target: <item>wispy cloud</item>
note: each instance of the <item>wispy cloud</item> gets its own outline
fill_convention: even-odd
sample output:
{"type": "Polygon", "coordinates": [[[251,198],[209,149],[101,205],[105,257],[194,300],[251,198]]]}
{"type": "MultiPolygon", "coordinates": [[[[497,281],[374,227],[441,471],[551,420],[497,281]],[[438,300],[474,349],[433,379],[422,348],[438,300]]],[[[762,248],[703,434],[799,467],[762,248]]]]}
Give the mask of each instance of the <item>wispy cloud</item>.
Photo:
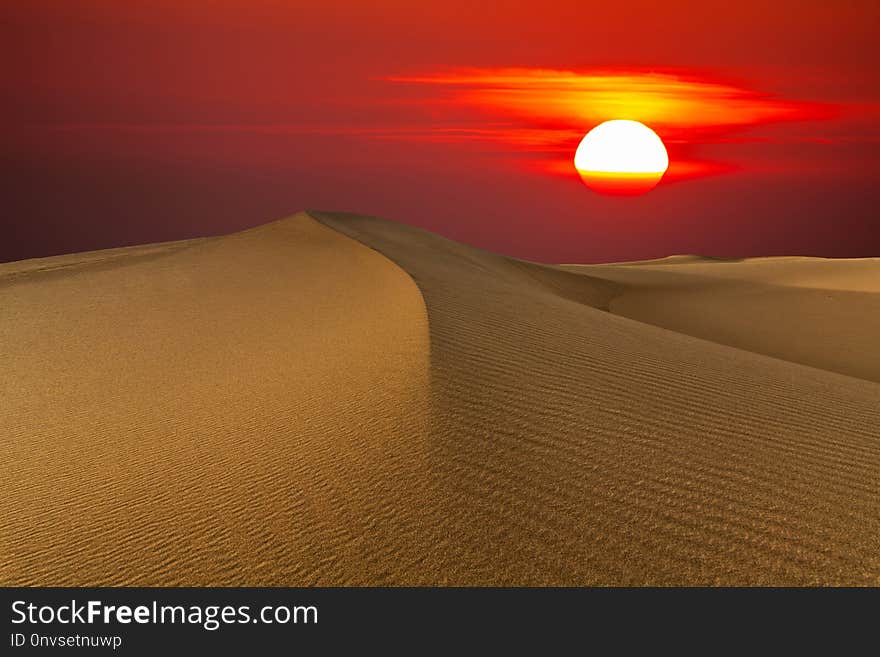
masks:
{"type": "Polygon", "coordinates": [[[525,68],[464,68],[432,73],[380,78],[385,83],[405,87],[405,94],[385,93],[359,102],[384,109],[360,126],[329,117],[289,123],[213,123],[69,124],[37,126],[44,130],[187,134],[220,133],[263,135],[346,136],[371,140],[440,144],[468,144],[486,152],[509,154],[541,171],[575,176],[571,158],[581,137],[596,124],[609,119],[632,119],[646,123],[660,134],[669,149],[671,162],[666,180],[700,177],[740,169],[739,163],[715,161],[727,146],[748,143],[779,149],[799,144],[832,145],[876,140],[876,135],[853,136],[843,123],[827,121],[844,114],[847,121],[872,122],[879,109],[866,105],[853,107],[793,99],[753,88],[743,81],[723,80],[706,73],[602,69],[568,70],[525,68]],[[702,147],[716,145],[709,157],[702,147]]]}
{"type": "MultiPolygon", "coordinates": [[[[822,139],[820,135],[804,137],[750,135],[748,129],[775,124],[826,120],[835,117],[840,109],[830,104],[796,100],[749,88],[747,84],[688,73],[617,70],[584,70],[578,71],[514,68],[488,69],[466,68],[422,75],[394,76],[385,79],[396,84],[416,85],[433,89],[418,100],[441,117],[442,129],[428,124],[421,130],[410,130],[405,134],[386,134],[385,138],[405,138],[435,141],[480,140],[506,145],[508,149],[550,154],[570,153],[584,133],[602,121],[613,119],[632,119],[648,124],[661,135],[673,152],[678,151],[670,171],[687,172],[685,178],[733,170],[734,166],[690,160],[693,145],[761,140],[822,139]],[[461,108],[469,108],[487,123],[475,128],[473,117],[457,128],[442,117],[446,107],[451,115],[460,116],[461,108]]],[[[542,168],[556,172],[571,169],[558,161],[542,168]]]]}
{"type": "Polygon", "coordinates": [[[456,71],[421,76],[391,77],[387,80],[399,83],[429,85],[442,89],[450,101],[559,127],[586,129],[601,121],[616,118],[639,120],[661,130],[686,132],[726,129],[778,122],[824,119],[834,115],[835,110],[831,105],[785,99],[729,82],[714,81],[681,74],[645,72],[586,71],[582,72],[541,69],[461,69],[456,71]]]}

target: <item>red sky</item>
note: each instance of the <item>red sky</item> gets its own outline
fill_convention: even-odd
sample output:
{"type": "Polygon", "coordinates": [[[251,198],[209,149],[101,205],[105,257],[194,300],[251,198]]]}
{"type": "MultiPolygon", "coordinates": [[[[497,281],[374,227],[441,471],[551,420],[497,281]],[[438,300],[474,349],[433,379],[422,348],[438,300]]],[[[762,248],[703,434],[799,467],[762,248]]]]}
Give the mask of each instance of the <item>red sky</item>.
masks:
{"type": "Polygon", "coordinates": [[[5,204],[0,260],[221,233],[262,223],[308,208],[365,212],[409,223],[491,250],[546,262],[589,262],[691,253],[727,256],[782,254],[880,257],[880,75],[877,71],[880,4],[873,0],[741,2],[373,2],[333,1],[3,0],[0,11],[3,171],[5,204]],[[580,137],[603,119],[635,118],[651,125],[668,144],[671,171],[656,189],[640,198],[602,198],[584,187],[570,163],[580,137]]]}

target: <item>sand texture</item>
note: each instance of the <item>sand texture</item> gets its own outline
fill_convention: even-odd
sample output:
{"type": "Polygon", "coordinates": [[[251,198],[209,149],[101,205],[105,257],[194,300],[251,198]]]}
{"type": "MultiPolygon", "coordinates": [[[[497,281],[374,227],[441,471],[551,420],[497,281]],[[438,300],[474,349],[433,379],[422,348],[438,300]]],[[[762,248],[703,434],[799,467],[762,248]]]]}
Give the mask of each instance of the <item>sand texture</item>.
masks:
{"type": "Polygon", "coordinates": [[[0,463],[0,583],[10,585],[612,584],[623,585],[737,584],[746,585],[880,584],[880,348],[880,260],[758,259],[731,262],[689,257],[599,266],[543,266],[490,254],[406,226],[361,216],[311,212],[233,235],[0,265],[0,429],[4,458],[0,463]]]}
{"type": "Polygon", "coordinates": [[[880,383],[880,259],[837,260],[799,257],[759,258],[732,262],[693,258],[620,265],[576,266],[565,268],[621,284],[620,294],[608,305],[611,312],[708,340],[880,383]]]}

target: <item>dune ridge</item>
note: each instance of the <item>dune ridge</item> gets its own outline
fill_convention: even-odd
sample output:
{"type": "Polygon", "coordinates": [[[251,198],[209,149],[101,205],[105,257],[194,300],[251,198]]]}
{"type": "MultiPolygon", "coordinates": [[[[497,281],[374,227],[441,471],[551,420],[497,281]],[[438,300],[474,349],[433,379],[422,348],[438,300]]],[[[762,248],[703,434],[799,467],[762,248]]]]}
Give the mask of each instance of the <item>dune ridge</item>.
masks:
{"type": "MultiPolygon", "coordinates": [[[[456,583],[601,584],[877,584],[880,573],[878,532],[880,519],[880,387],[873,383],[732,348],[629,320],[601,310],[602,304],[577,303],[546,284],[527,285],[514,261],[440,239],[413,228],[356,216],[312,213],[319,220],[375,248],[409,272],[425,297],[431,335],[432,396],[431,435],[439,475],[449,495],[450,538],[445,546],[463,566],[456,573],[456,583]]],[[[586,286],[609,292],[591,269],[586,286]]]]}
{"type": "MultiPolygon", "coordinates": [[[[103,265],[75,266],[77,256],[9,264],[0,271],[0,355],[8,365],[0,427],[6,459],[0,468],[8,492],[0,502],[0,581],[5,584],[291,585],[388,584],[529,585],[880,584],[880,384],[708,338],[663,328],[650,294],[688,294],[697,272],[677,291],[664,269],[751,266],[689,259],[671,265],[545,266],[491,254],[403,225],[356,214],[310,212],[238,234],[113,254],[103,265]],[[621,316],[644,307],[644,319],[621,316]]],[[[846,277],[811,269],[809,276],[844,286],[846,277]]],[[[758,272],[743,272],[746,286],[771,281],[758,272]]]]}

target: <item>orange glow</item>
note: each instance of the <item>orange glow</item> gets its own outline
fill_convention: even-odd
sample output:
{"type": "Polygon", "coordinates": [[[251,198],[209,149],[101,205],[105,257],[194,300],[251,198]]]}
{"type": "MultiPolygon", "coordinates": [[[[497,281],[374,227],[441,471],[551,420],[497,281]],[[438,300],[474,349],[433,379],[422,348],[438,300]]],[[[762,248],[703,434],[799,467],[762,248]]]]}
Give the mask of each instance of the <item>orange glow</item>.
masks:
{"type": "Polygon", "coordinates": [[[610,120],[602,123],[591,130],[583,139],[577,149],[574,158],[574,165],[585,184],[590,188],[600,193],[614,195],[639,195],[651,190],[658,184],[669,165],[668,154],[662,141],[655,132],[640,122],[625,120],[610,120]]]}
{"type": "Polygon", "coordinates": [[[661,172],[649,173],[619,172],[583,171],[577,171],[588,188],[602,194],[612,196],[639,196],[653,189],[659,182],[663,175],[661,172]]]}
{"type": "MultiPolygon", "coordinates": [[[[701,178],[729,173],[740,170],[740,167],[711,161],[676,158],[670,160],[669,166],[662,178],[663,184],[667,185],[701,178]]],[[[571,158],[558,157],[537,159],[531,164],[534,169],[557,177],[570,177],[572,172],[572,162],[571,158]]]]}
{"type": "MultiPolygon", "coordinates": [[[[751,128],[768,124],[830,119],[837,111],[833,105],[792,100],[751,89],[741,83],[701,77],[695,73],[629,71],[600,69],[577,71],[514,68],[498,69],[467,68],[439,74],[388,78],[397,83],[428,85],[441,89],[443,95],[424,100],[438,117],[445,106],[454,114],[460,106],[470,107],[489,120],[479,123],[465,121],[412,132],[403,138],[431,140],[437,142],[469,140],[506,145],[510,149],[546,159],[571,152],[586,130],[611,119],[625,119],[651,125],[675,153],[667,178],[682,180],[731,171],[740,167],[730,164],[694,160],[694,149],[706,144],[747,142],[755,138],[743,132],[751,128]]],[[[551,161],[542,169],[571,173],[570,162],[562,170],[551,161]]],[[[639,187],[622,181],[620,188],[639,187]]]]}
{"type": "Polygon", "coordinates": [[[664,73],[598,71],[580,72],[538,69],[463,69],[450,74],[391,78],[392,81],[436,85],[459,90],[453,95],[456,101],[541,120],[544,124],[588,125],[612,118],[629,119],[660,127],[685,128],[689,130],[713,129],[825,117],[829,108],[820,104],[789,101],[733,84],[699,79],[695,77],[664,73]]]}

